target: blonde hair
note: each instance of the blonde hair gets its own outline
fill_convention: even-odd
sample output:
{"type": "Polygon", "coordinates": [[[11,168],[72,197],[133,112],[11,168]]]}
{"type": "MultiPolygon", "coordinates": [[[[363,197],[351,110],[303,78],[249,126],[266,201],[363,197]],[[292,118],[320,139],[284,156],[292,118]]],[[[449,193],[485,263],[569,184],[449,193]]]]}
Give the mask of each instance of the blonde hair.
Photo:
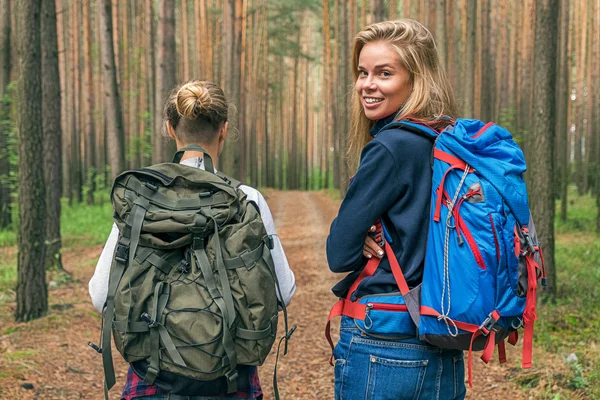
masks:
{"type": "Polygon", "coordinates": [[[177,86],[171,92],[164,106],[163,113],[163,119],[171,125],[180,141],[185,144],[200,142],[201,143],[211,143],[216,137],[220,129],[228,119],[229,104],[221,88],[215,84],[208,81],[192,80],[177,86]]]}
{"type": "MultiPolygon", "coordinates": [[[[358,80],[358,69],[359,57],[363,47],[369,43],[380,41],[390,44],[399,54],[401,64],[409,72],[412,89],[410,95],[395,116],[395,120],[412,119],[425,124],[435,124],[438,116],[445,115],[454,119],[457,115],[457,109],[451,88],[444,70],[441,66],[433,37],[429,30],[417,21],[408,19],[402,19],[394,21],[387,21],[373,24],[364,28],[355,36],[352,62],[354,79],[358,80]]],[[[375,121],[369,120],[365,115],[359,95],[353,90],[352,95],[352,108],[350,132],[349,131],[347,156],[350,166],[357,167],[362,148],[372,139],[369,132],[375,121]]]]}

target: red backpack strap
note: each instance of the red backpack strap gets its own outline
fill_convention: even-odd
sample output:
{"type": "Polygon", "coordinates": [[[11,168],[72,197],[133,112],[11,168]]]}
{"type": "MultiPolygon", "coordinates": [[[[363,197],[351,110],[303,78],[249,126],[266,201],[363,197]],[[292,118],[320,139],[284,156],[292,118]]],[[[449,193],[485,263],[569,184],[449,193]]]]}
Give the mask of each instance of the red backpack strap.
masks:
{"type": "MultiPolygon", "coordinates": [[[[372,276],[380,265],[381,259],[375,257],[369,260],[360,274],[350,287],[347,295],[344,299],[340,299],[333,307],[330,312],[325,329],[325,335],[329,344],[333,352],[334,346],[331,336],[330,328],[331,320],[336,317],[345,315],[357,319],[363,319],[365,315],[366,305],[356,302],[351,301],[352,296],[361,282],[366,278],[372,276]]],[[[400,291],[403,296],[409,292],[409,288],[402,272],[401,268],[390,244],[386,241],[384,247],[387,256],[389,260],[392,272],[400,291]]],[[[330,356],[330,364],[333,365],[333,354],[330,356]]]]}

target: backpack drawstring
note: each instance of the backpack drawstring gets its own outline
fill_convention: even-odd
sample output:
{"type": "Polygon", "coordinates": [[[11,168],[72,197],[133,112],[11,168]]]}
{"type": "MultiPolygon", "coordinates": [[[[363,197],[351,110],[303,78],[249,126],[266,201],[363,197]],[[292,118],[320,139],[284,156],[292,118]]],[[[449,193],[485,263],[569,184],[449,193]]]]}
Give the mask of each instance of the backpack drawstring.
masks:
{"type": "Polygon", "coordinates": [[[470,166],[466,165],[460,182],[458,186],[453,199],[448,205],[448,212],[446,220],[446,225],[444,245],[444,268],[443,287],[441,299],[441,312],[437,319],[445,322],[449,334],[453,337],[458,336],[459,331],[454,321],[449,317],[451,306],[450,279],[449,272],[449,246],[450,230],[456,226],[450,223],[453,216],[453,208],[456,203],[463,185],[470,170],[470,166]],[[447,311],[444,302],[447,296],[447,311]],[[450,324],[454,327],[454,330],[451,329],[450,324]]]}

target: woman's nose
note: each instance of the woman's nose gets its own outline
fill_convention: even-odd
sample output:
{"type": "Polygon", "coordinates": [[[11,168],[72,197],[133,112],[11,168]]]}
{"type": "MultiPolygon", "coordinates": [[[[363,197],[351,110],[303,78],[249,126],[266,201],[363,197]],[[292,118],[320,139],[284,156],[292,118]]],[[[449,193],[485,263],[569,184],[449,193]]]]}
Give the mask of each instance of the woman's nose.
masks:
{"type": "Polygon", "coordinates": [[[375,82],[372,76],[368,75],[363,81],[363,89],[366,90],[374,90],[376,87],[375,82]]]}

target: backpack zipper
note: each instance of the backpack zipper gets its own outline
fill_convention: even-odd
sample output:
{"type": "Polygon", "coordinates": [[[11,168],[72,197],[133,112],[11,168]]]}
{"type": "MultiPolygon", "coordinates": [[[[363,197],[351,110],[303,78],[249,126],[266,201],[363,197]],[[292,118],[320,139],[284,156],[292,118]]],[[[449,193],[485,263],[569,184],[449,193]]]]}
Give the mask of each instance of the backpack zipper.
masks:
{"type": "MultiPolygon", "coordinates": [[[[475,258],[475,260],[479,267],[483,270],[487,269],[482,255],[468,227],[459,212],[460,210],[460,206],[464,200],[476,194],[474,191],[469,197],[469,193],[465,194],[457,201],[457,205],[453,209],[453,213],[456,223],[457,238],[459,245],[463,244],[461,233],[465,238],[475,258]]],[[[448,208],[450,207],[449,201],[445,191],[443,195],[446,201],[443,201],[444,205],[448,208]]]]}
{"type": "Polygon", "coordinates": [[[406,305],[400,304],[395,304],[375,303],[367,303],[365,313],[367,315],[369,314],[371,310],[393,311],[398,312],[408,312],[408,309],[406,305]]]}
{"type": "Polygon", "coordinates": [[[490,214],[489,213],[489,217],[493,234],[496,251],[498,263],[500,263],[501,259],[500,255],[499,242],[496,231],[495,226],[492,215],[490,214]]]}

